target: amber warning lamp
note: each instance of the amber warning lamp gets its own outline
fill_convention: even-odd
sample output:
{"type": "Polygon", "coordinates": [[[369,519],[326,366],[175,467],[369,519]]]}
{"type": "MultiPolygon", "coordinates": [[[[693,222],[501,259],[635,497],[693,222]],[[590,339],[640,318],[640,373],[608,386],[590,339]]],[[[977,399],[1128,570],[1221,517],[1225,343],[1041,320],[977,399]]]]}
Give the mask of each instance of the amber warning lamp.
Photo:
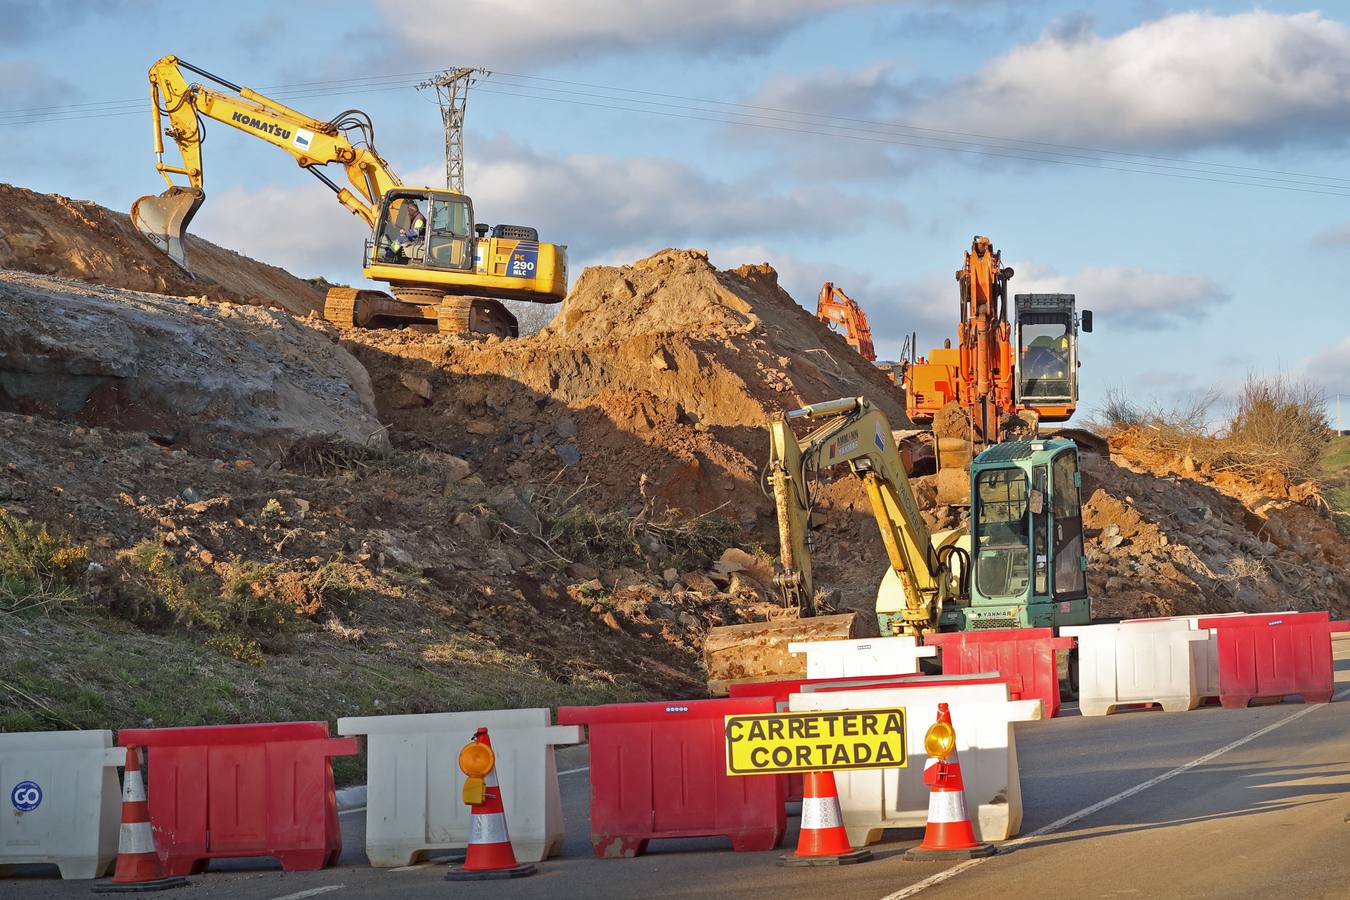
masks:
{"type": "Polygon", "coordinates": [[[460,752],[458,762],[460,769],[467,777],[463,790],[463,802],[469,805],[477,805],[485,802],[485,778],[492,770],[495,764],[495,755],[489,744],[479,742],[479,736],[485,734],[485,730],[481,730],[460,752]]]}

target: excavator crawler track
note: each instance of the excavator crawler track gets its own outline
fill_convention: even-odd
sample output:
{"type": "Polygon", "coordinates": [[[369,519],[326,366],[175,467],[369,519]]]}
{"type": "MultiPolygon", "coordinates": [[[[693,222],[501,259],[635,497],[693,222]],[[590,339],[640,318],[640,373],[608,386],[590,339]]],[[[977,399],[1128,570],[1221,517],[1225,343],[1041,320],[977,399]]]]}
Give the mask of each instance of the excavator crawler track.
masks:
{"type": "Polygon", "coordinates": [[[438,330],[442,333],[481,333],[495,335],[504,339],[518,337],[519,333],[517,320],[500,302],[491,299],[462,297],[445,297],[443,302],[437,307],[438,330]]]}

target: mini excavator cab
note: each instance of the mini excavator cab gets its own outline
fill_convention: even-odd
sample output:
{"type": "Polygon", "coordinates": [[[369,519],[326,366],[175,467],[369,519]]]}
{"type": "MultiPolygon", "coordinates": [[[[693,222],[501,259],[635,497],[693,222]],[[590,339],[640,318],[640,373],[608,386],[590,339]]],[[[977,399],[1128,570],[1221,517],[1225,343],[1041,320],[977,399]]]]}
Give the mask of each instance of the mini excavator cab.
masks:
{"type": "Polygon", "coordinates": [[[1056,438],[998,443],[984,451],[971,464],[972,510],[970,536],[972,570],[968,603],[945,604],[939,623],[942,631],[1088,624],[1090,616],[1080,494],[1081,482],[1076,444],[1071,440],[1056,438]]]}

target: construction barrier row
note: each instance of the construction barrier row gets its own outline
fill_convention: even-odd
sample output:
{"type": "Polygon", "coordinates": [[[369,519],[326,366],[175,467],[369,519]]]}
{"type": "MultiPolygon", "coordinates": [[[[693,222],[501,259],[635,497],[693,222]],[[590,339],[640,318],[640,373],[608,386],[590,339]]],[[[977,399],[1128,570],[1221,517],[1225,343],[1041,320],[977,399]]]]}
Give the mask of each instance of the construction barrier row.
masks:
{"type": "MultiPolygon", "coordinates": [[[[1056,657],[1073,649],[1079,658],[1081,714],[1099,716],[1136,703],[1186,711],[1213,697],[1229,707],[1293,695],[1315,704],[1333,698],[1332,635],[1350,627],[1324,613],[1280,613],[1143,620],[1062,629],[1059,638],[1046,629],[931,635],[922,647],[912,637],[793,644],[808,659],[808,678],[734,686],[728,699],[560,708],[556,726],[545,708],[340,719],[336,738],[322,722],[122,730],[95,731],[0,734],[0,803],[0,876],[21,864],[55,864],[65,879],[106,875],[118,854],[120,768],[133,747],[147,758],[149,838],[133,842],[151,846],[164,879],[202,872],[212,858],[273,857],[289,872],[334,865],[342,850],[331,759],[358,754],[357,736],[364,736],[367,749],[366,853],[374,866],[405,866],[438,851],[483,845],[483,821],[509,821],[514,871],[558,853],[565,831],[554,748],[590,742],[591,844],[599,857],[636,857],[653,839],[724,836],[738,852],[777,848],[786,832],[785,800],[801,797],[801,775],[770,774],[728,775],[725,716],[903,708],[911,724],[934,721],[945,703],[962,762],[963,798],[976,842],[999,842],[1019,833],[1022,809],[1014,723],[1040,719],[1060,709],[1056,657]],[[475,780],[454,763],[460,744],[477,729],[492,732],[491,804],[466,805],[475,780]],[[943,675],[917,675],[918,663],[940,651],[943,675]]],[[[876,842],[884,829],[925,827],[931,794],[923,767],[912,765],[835,772],[842,825],[853,848],[876,842]]],[[[924,729],[911,726],[904,735],[910,759],[924,758],[924,729]]]]}

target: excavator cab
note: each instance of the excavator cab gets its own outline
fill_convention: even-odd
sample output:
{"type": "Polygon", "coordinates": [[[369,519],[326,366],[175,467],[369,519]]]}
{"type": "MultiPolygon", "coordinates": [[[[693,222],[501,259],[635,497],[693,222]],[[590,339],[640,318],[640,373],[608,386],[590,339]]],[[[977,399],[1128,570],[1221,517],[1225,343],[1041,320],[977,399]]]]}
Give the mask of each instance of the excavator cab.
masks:
{"type": "Polygon", "coordinates": [[[1087,624],[1090,617],[1080,493],[1081,485],[1077,445],[1071,440],[1057,438],[1000,443],[979,454],[971,464],[972,515],[969,540],[972,572],[968,601],[944,605],[939,624],[942,630],[971,630],[1087,624]]]}
{"type": "Polygon", "coordinates": [[[377,228],[370,247],[368,261],[412,267],[468,271],[473,265],[474,226],[472,202],[467,196],[455,192],[401,189],[387,193],[382,201],[377,228]]]}
{"type": "MultiPolygon", "coordinates": [[[[1061,422],[1071,418],[1077,404],[1077,344],[1079,321],[1075,311],[1075,294],[1017,294],[1014,299],[1016,320],[1017,350],[1014,400],[1018,407],[1034,411],[1042,422],[1061,422]]],[[[1091,313],[1085,310],[1082,320],[1083,330],[1091,332],[1091,313]]]]}

